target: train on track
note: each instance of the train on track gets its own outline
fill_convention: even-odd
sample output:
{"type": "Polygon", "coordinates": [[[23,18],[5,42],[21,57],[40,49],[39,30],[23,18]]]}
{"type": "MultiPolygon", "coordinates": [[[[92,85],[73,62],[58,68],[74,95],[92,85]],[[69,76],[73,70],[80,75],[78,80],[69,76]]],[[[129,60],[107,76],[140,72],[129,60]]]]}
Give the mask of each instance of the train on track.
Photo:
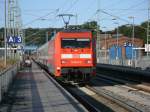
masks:
{"type": "Polygon", "coordinates": [[[65,29],[67,30],[60,31],[55,34],[47,43],[37,49],[37,58],[38,62],[42,63],[50,72],[52,74],[58,79],[59,79],[64,82],[69,83],[69,82],[80,83],[89,81],[96,73],[95,70],[95,63],[96,59],[95,52],[95,40],[93,36],[92,35],[92,31],[84,30],[71,30],[65,29]]]}

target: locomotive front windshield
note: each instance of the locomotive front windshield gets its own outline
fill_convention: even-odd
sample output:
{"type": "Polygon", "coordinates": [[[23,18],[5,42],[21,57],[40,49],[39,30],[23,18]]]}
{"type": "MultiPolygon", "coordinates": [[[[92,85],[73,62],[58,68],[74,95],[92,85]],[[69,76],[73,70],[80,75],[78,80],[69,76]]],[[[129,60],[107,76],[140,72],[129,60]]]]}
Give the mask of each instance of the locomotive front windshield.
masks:
{"type": "Polygon", "coordinates": [[[90,48],[90,39],[86,38],[63,38],[61,41],[61,47],[64,48],[90,48]]]}

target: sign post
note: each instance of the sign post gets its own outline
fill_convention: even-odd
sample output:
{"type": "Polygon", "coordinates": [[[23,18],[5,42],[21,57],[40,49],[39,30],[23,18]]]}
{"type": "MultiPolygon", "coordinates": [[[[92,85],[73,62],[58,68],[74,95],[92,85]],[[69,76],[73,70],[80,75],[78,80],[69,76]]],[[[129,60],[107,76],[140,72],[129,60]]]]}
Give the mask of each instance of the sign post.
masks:
{"type": "MultiPolygon", "coordinates": [[[[18,36],[8,36],[7,39],[7,43],[10,44],[15,45],[11,47],[13,47],[17,48],[15,47],[20,46],[16,44],[21,44],[22,42],[22,37],[18,36]]],[[[17,50],[13,49],[14,57],[15,59],[15,55],[16,51],[17,50]]]]}

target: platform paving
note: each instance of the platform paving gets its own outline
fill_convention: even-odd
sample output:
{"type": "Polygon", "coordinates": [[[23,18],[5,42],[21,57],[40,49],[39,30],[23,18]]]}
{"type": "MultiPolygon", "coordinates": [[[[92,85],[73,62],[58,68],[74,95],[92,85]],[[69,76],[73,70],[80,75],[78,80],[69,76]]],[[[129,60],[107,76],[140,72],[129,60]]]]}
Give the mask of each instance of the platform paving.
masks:
{"type": "Polygon", "coordinates": [[[45,76],[43,70],[42,70],[34,63],[33,62],[32,68],[25,68],[17,74],[13,84],[11,86],[8,93],[7,93],[5,98],[0,105],[0,112],[83,112],[87,111],[82,105],[69,94],[64,91],[60,90],[54,83],[45,76]]]}

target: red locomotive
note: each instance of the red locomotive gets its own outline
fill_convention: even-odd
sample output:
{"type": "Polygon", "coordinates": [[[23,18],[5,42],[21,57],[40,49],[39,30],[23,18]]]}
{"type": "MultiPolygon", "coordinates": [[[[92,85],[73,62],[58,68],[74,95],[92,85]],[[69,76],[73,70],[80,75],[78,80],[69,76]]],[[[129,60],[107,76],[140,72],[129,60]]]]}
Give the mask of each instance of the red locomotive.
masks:
{"type": "Polygon", "coordinates": [[[63,30],[65,31],[58,32],[50,41],[40,48],[38,50],[40,56],[39,59],[40,59],[42,63],[46,64],[48,67],[48,69],[55,77],[60,79],[66,82],[72,81],[73,82],[83,82],[87,81],[92,77],[95,75],[95,54],[94,39],[91,31],[73,31],[63,30]]]}

